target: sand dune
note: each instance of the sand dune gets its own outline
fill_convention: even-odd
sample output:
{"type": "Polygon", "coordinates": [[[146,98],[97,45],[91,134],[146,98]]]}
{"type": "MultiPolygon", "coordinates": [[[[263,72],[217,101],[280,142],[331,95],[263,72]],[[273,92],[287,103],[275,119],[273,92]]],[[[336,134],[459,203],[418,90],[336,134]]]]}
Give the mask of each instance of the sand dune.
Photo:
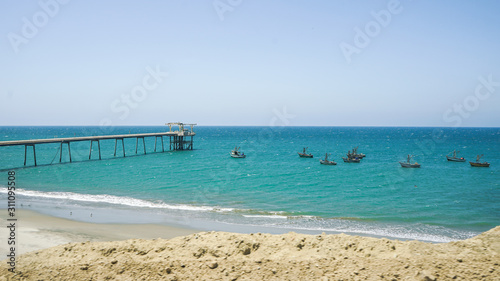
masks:
{"type": "Polygon", "coordinates": [[[67,244],[21,255],[14,274],[8,272],[6,263],[2,262],[0,269],[0,279],[12,278],[12,280],[107,280],[111,279],[130,280],[500,280],[500,226],[468,240],[439,244],[433,244],[415,241],[403,241],[343,235],[307,235],[292,233],[282,235],[260,234],[240,234],[220,232],[204,232],[166,240],[162,239],[146,240],[136,239],[112,242],[87,242],[67,244]]]}

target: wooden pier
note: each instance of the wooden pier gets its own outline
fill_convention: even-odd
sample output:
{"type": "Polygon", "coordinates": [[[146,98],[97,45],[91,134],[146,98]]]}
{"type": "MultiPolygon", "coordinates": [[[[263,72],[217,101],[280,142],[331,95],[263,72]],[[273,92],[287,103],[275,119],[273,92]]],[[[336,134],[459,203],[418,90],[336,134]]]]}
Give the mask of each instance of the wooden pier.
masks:
{"type": "Polygon", "coordinates": [[[94,142],[96,141],[99,155],[99,160],[101,160],[101,156],[100,141],[114,139],[115,141],[114,156],[116,156],[118,140],[121,140],[123,153],[123,157],[125,157],[125,148],[124,139],[131,138],[136,138],[136,146],[135,153],[138,153],[139,140],[141,138],[145,155],[146,153],[145,137],[154,137],[155,139],[154,152],[157,152],[157,142],[160,137],[162,153],[165,151],[164,146],[163,137],[169,137],[170,145],[170,150],[193,150],[193,137],[196,135],[193,128],[196,124],[186,124],[177,122],[175,123],[167,123],[169,130],[168,132],[154,133],[131,134],[113,135],[91,136],[63,138],[41,139],[5,141],[0,141],[0,147],[5,146],[14,146],[25,145],[24,164],[26,167],[28,146],[32,148],[34,157],[34,165],[37,166],[35,145],[42,144],[60,143],[60,152],[59,162],[62,162],[63,145],[66,144],[68,148],[69,161],[72,162],[70,144],[73,142],[90,141],[89,161],[91,159],[94,142]],[[178,126],[178,130],[173,130],[174,126],[178,126]],[[191,129],[187,129],[183,126],[189,126],[191,129]]]}

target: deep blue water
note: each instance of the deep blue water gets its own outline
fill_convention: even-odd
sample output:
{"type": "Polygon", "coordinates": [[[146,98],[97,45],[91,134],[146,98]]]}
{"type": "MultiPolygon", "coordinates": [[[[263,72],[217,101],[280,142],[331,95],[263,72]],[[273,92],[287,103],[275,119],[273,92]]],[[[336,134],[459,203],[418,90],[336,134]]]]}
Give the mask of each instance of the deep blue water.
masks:
{"type": "MultiPolygon", "coordinates": [[[[125,140],[127,158],[114,157],[114,140],[101,141],[102,161],[88,161],[90,142],[71,143],[73,163],[52,165],[42,165],[59,162],[59,144],[45,144],[36,146],[38,167],[16,169],[18,189],[18,205],[67,218],[71,209],[73,218],[87,220],[89,210],[95,213],[92,220],[107,222],[165,222],[219,230],[261,231],[341,232],[441,242],[467,238],[500,225],[500,128],[425,128],[361,127],[195,127],[196,135],[194,142],[195,150],[153,153],[154,138],[146,138],[147,156],[127,157],[135,154],[135,139],[125,140]],[[460,156],[472,161],[477,154],[484,154],[483,160],[492,163],[490,168],[473,168],[469,164],[448,162],[444,156],[454,150],[460,150],[460,156]],[[359,146],[359,151],[368,155],[359,163],[343,163],[341,157],[355,146],[359,146]],[[407,154],[415,155],[413,160],[423,165],[420,169],[404,169],[397,163],[406,159],[407,154]],[[230,159],[229,152],[236,145],[248,156],[244,159],[230,159]],[[320,165],[319,161],[328,152],[339,165],[333,166],[320,165]],[[315,155],[313,159],[299,158],[297,152],[306,147],[315,155]]],[[[0,140],[9,140],[166,131],[166,127],[117,127],[112,131],[103,132],[99,127],[0,127],[0,140]]],[[[0,169],[23,167],[25,146],[0,147],[0,169]]],[[[0,201],[6,202],[5,187],[8,173],[4,169],[1,184],[0,201]]],[[[67,147],[63,145],[63,162],[68,162],[67,147]]],[[[28,148],[28,166],[33,164],[32,151],[28,148]]],[[[97,145],[94,144],[92,158],[97,160],[97,145]]],[[[168,138],[164,145],[168,150],[168,138]]]]}

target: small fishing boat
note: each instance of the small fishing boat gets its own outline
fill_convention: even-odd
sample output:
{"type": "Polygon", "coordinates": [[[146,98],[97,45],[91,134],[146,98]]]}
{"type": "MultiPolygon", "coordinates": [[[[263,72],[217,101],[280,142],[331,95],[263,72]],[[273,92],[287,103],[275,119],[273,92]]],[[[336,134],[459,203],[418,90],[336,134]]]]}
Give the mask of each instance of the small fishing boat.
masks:
{"type": "Polygon", "coordinates": [[[327,165],[337,165],[336,161],[335,163],[334,160],[329,161],[328,158],[329,154],[327,152],[325,155],[325,159],[320,159],[320,164],[327,165]]]}
{"type": "Polygon", "coordinates": [[[477,155],[476,162],[471,162],[471,161],[469,162],[472,167],[489,167],[490,165],[490,163],[486,162],[480,162],[480,158],[485,155],[482,154],[481,155],[477,155]]]}
{"type": "Polygon", "coordinates": [[[307,148],[309,147],[304,147],[303,150],[302,154],[301,152],[298,152],[299,156],[303,158],[313,158],[313,155],[312,154],[308,154],[307,152],[307,148]]]}
{"type": "Polygon", "coordinates": [[[412,155],[408,155],[407,158],[407,162],[399,162],[401,166],[401,167],[406,168],[419,168],[422,166],[416,162],[415,163],[411,163],[410,161],[412,157],[412,155]]]}
{"type": "Polygon", "coordinates": [[[347,154],[347,157],[342,157],[343,161],[346,163],[360,163],[361,158],[358,157],[354,154],[350,152],[350,149],[347,154]]]}
{"type": "Polygon", "coordinates": [[[457,162],[465,162],[466,160],[465,158],[461,157],[457,157],[457,153],[461,151],[457,151],[455,150],[451,153],[453,153],[453,156],[450,157],[448,154],[446,157],[448,161],[457,162]]]}
{"type": "Polygon", "coordinates": [[[235,147],[235,149],[231,151],[230,155],[232,156],[230,157],[237,158],[244,158],[247,156],[244,153],[239,151],[240,147],[235,147]]]}
{"type": "Polygon", "coordinates": [[[354,150],[353,151],[352,154],[354,158],[364,159],[362,158],[366,157],[366,155],[362,153],[358,153],[358,148],[360,147],[356,147],[352,149],[354,150]]]}

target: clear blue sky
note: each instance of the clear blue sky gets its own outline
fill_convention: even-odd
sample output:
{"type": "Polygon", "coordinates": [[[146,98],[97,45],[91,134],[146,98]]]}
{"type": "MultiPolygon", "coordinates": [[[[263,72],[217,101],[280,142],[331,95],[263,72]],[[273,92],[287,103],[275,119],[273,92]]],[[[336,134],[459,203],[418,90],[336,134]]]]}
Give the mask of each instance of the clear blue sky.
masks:
{"type": "Polygon", "coordinates": [[[500,1],[493,1],[271,1],[227,0],[115,1],[51,0],[29,1],[6,0],[0,2],[0,106],[0,125],[161,125],[166,122],[195,122],[201,125],[283,125],[282,114],[286,112],[288,125],[357,126],[500,126],[500,1]]]}

